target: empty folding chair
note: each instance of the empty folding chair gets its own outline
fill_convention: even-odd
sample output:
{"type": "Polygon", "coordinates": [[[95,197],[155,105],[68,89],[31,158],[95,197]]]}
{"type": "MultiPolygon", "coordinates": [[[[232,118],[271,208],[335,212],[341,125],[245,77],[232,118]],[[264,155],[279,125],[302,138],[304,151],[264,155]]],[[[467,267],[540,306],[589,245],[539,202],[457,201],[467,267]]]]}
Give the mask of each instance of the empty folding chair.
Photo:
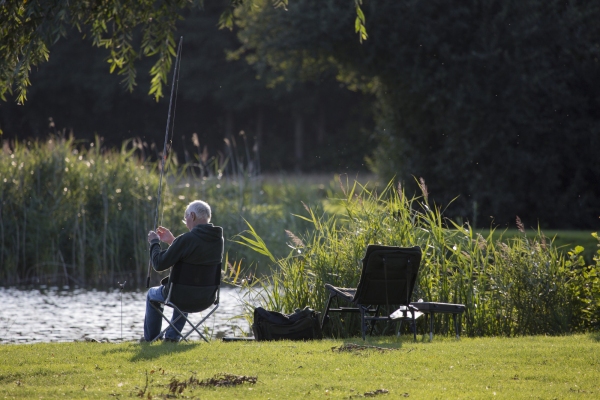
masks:
{"type": "Polygon", "coordinates": [[[362,338],[365,339],[368,321],[371,326],[371,335],[376,321],[391,321],[390,315],[379,316],[380,307],[394,305],[396,310],[399,306],[405,306],[408,312],[412,314],[412,321],[414,325],[414,314],[417,310],[410,303],[422,256],[421,250],[418,246],[407,248],[377,245],[368,245],[365,255],[362,261],[362,272],[357,288],[341,288],[326,283],[325,287],[329,292],[329,296],[321,323],[322,328],[330,313],[343,313],[347,312],[360,313],[362,338]],[[331,308],[331,303],[335,299],[337,304],[341,300],[352,303],[354,307],[343,307],[331,308]]]}

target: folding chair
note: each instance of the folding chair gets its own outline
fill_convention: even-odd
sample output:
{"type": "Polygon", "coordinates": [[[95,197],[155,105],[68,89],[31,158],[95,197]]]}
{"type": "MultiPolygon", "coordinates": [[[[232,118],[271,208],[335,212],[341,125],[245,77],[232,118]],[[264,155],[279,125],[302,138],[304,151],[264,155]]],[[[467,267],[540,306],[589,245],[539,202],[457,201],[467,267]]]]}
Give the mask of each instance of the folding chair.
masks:
{"type": "MultiPolygon", "coordinates": [[[[410,301],[416,280],[421,260],[421,249],[417,246],[409,248],[375,245],[368,245],[365,255],[362,261],[363,266],[360,279],[357,288],[340,288],[326,283],[325,287],[330,293],[321,323],[321,329],[330,313],[343,312],[360,313],[362,337],[364,341],[368,322],[371,326],[371,335],[377,321],[392,321],[391,316],[379,316],[380,307],[384,305],[403,305],[412,315],[411,321],[414,325],[416,308],[410,305],[410,301]],[[340,299],[355,305],[354,307],[345,307],[331,308],[331,303],[334,298],[338,304],[340,299]]],[[[416,332],[413,333],[416,341],[416,332]]]]}
{"type": "Polygon", "coordinates": [[[196,265],[179,262],[173,266],[167,285],[167,294],[165,302],[151,302],[152,307],[158,311],[169,324],[152,342],[163,336],[165,332],[170,326],[178,332],[182,339],[187,341],[187,337],[194,331],[208,343],[208,339],[197,328],[217,310],[219,303],[221,276],[221,263],[213,266],[196,265]],[[172,324],[183,317],[192,328],[185,335],[172,324]],[[195,325],[184,313],[197,313],[208,309],[211,310],[195,325]],[[168,306],[179,312],[180,316],[172,322],[163,313],[162,306],[168,306]]]}

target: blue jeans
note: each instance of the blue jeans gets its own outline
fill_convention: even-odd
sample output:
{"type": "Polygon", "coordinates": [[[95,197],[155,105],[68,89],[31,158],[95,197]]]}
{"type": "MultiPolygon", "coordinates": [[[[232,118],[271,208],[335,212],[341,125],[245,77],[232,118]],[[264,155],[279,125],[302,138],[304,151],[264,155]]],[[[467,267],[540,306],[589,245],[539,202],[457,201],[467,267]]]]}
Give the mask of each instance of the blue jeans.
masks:
{"type": "MultiPolygon", "coordinates": [[[[147,341],[151,341],[160,334],[162,325],[162,317],[159,312],[154,309],[150,304],[151,301],[164,301],[165,299],[162,293],[163,286],[152,287],[148,290],[146,302],[146,312],[144,322],[144,339],[147,341]]],[[[182,317],[177,320],[180,314],[177,310],[173,309],[173,314],[170,322],[180,331],[182,330],[185,324],[186,320],[182,317]]],[[[166,339],[179,340],[180,336],[175,329],[174,330],[170,325],[165,334],[166,339]]],[[[183,314],[187,317],[187,313],[183,314]]]]}

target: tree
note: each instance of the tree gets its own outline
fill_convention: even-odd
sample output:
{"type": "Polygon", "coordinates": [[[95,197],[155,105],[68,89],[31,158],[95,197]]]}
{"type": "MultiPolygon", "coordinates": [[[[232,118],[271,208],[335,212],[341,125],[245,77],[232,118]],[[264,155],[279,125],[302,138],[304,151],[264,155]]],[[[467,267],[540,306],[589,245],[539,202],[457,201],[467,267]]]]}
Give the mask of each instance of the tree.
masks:
{"type": "Polygon", "coordinates": [[[1,43],[0,56],[3,61],[0,65],[0,97],[5,100],[6,92],[12,93],[12,87],[16,87],[18,102],[23,103],[26,99],[27,88],[30,84],[29,74],[32,67],[48,60],[51,46],[66,35],[70,28],[74,27],[92,38],[93,46],[108,48],[110,54],[108,60],[111,72],[115,71],[123,77],[123,82],[131,91],[136,83],[135,61],[141,56],[157,58],[151,70],[152,84],[150,91],[157,98],[162,97],[162,85],[165,81],[175,53],[176,42],[173,35],[176,22],[180,17],[181,10],[200,6],[201,2],[197,0],[174,0],[167,2],[156,2],[152,0],[139,0],[131,1],[113,0],[101,1],[36,0],[26,1],[3,1],[0,10],[1,21],[0,26],[1,43]],[[141,39],[137,42],[134,38],[136,31],[140,31],[141,39]]]}
{"type": "MultiPolygon", "coordinates": [[[[27,87],[31,85],[30,76],[31,68],[48,60],[51,47],[74,27],[86,37],[90,37],[94,46],[107,48],[109,52],[108,62],[110,70],[123,76],[122,82],[131,92],[136,84],[136,61],[141,57],[151,57],[155,60],[150,72],[152,78],[150,92],[157,99],[163,96],[163,88],[175,54],[176,41],[174,35],[176,24],[186,10],[203,7],[205,0],[105,0],[101,1],[83,0],[0,0],[0,79],[0,98],[6,102],[6,93],[12,94],[16,89],[16,101],[22,104],[27,98],[27,87]]],[[[233,8],[253,5],[254,0],[231,0],[230,6],[225,8],[220,20],[221,27],[232,27],[233,8]]],[[[362,40],[366,39],[365,20],[360,7],[362,0],[354,0],[357,12],[356,29],[362,40]]],[[[269,0],[275,8],[287,7],[287,0],[269,0]]]]}
{"type": "Polygon", "coordinates": [[[594,2],[525,0],[521,1],[473,0],[467,2],[425,1],[366,2],[364,7],[370,39],[361,45],[350,40],[346,27],[353,17],[345,2],[333,0],[318,3],[299,0],[290,5],[288,13],[279,15],[264,7],[248,18],[242,34],[249,39],[244,48],[257,58],[256,65],[285,80],[297,64],[290,60],[303,59],[302,68],[326,61],[337,69],[339,79],[347,85],[375,93],[378,100],[373,112],[377,120],[375,136],[380,144],[370,158],[372,167],[383,177],[395,176],[407,186],[416,187],[414,177],[425,177],[434,200],[445,205],[458,195],[447,212],[451,215],[464,217],[478,225],[487,225],[491,215],[496,223],[509,223],[518,215],[530,225],[590,228],[598,225],[600,188],[590,183],[600,181],[600,164],[595,160],[600,138],[599,99],[592,88],[600,86],[600,26],[595,22],[600,16],[600,5],[594,2]]]}
{"type": "MultiPolygon", "coordinates": [[[[244,59],[255,68],[259,77],[275,92],[275,96],[283,98],[292,94],[294,98],[290,111],[294,135],[294,162],[296,171],[314,168],[314,163],[327,164],[329,159],[343,159],[345,155],[352,154],[352,158],[364,158],[355,154],[367,151],[373,146],[370,136],[359,128],[371,124],[363,122],[371,117],[368,104],[374,100],[370,96],[356,95],[349,98],[349,91],[335,79],[339,69],[325,49],[320,49],[318,45],[305,44],[328,42],[321,35],[323,26],[330,28],[331,20],[323,20],[322,14],[329,16],[334,13],[338,16],[337,25],[351,46],[361,47],[360,41],[354,40],[352,30],[356,16],[355,4],[344,1],[337,2],[337,8],[333,8],[329,2],[312,4],[303,1],[293,1],[284,14],[265,4],[260,7],[237,9],[235,22],[240,29],[238,36],[242,45],[231,57],[244,59]],[[340,137],[329,139],[328,128],[338,112],[337,107],[351,124],[336,120],[336,125],[345,127],[344,141],[340,137]],[[309,139],[305,138],[311,121],[317,134],[309,139]],[[315,142],[318,146],[307,146],[315,142]]],[[[344,171],[344,166],[333,163],[329,167],[344,171]]]]}
{"type": "MultiPolygon", "coordinates": [[[[177,25],[175,37],[184,36],[177,102],[174,149],[181,161],[194,162],[195,157],[205,157],[205,147],[209,158],[234,151],[224,145],[224,139],[237,143],[239,163],[248,165],[248,148],[254,166],[259,156],[261,171],[293,170],[298,163],[294,156],[295,134],[294,109],[303,120],[302,145],[304,149],[301,171],[365,171],[363,154],[372,150],[374,141],[362,133],[372,131],[373,122],[367,106],[373,99],[359,93],[347,91],[336,82],[333,69],[312,82],[296,79],[293,84],[267,88],[267,79],[257,79],[257,71],[242,58],[226,57],[241,45],[237,37],[238,28],[219,30],[218,21],[229,0],[205,2],[202,10],[188,10],[182,13],[183,18],[177,25]]],[[[140,72],[136,88],[132,93],[125,92],[107,68],[103,53],[79,37],[75,28],[52,47],[52,57],[40,68],[32,71],[27,103],[21,106],[12,101],[0,103],[0,127],[4,132],[1,138],[6,141],[44,139],[49,132],[63,131],[72,132],[79,142],[93,141],[96,134],[102,136],[105,147],[120,146],[124,138],[140,138],[151,147],[153,143],[163,143],[164,126],[169,98],[163,98],[158,101],[147,95],[151,82],[141,73],[151,68],[152,60],[145,58],[135,63],[140,72]]],[[[351,21],[346,27],[351,41],[361,45],[353,34],[351,21]]],[[[145,149],[145,156],[154,156],[156,152],[145,149]]],[[[281,10],[273,9],[277,14],[288,14],[281,10]]],[[[352,2],[347,8],[352,11],[352,2]]]]}

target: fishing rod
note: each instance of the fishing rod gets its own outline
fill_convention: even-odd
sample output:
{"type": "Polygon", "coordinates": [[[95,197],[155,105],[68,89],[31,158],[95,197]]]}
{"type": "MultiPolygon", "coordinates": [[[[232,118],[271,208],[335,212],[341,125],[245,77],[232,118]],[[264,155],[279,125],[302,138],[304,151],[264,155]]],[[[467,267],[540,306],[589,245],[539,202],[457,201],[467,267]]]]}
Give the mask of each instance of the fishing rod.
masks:
{"type": "Polygon", "coordinates": [[[120,289],[120,300],[121,308],[120,306],[121,322],[121,335],[120,339],[123,340],[123,333],[122,335],[123,330],[122,329],[123,325],[123,321],[122,302],[122,296],[123,290],[127,281],[124,281],[122,284],[118,282],[120,289]]]}
{"type": "MultiPolygon", "coordinates": [[[[180,65],[180,58],[183,38],[181,35],[179,42],[175,61],[170,99],[168,113],[165,136],[161,163],[159,184],[158,189],[153,231],[156,231],[158,226],[158,217],[161,204],[162,186],[162,182],[168,150],[167,144],[173,142],[169,139],[170,133],[173,133],[176,107],[176,103],[180,65]],[[173,122],[171,126],[171,112],[173,109],[173,122]],[[174,92],[175,94],[175,101],[173,104],[174,92]]],[[[150,255],[149,259],[146,288],[149,288],[152,265],[152,258],[150,255]]]]}

